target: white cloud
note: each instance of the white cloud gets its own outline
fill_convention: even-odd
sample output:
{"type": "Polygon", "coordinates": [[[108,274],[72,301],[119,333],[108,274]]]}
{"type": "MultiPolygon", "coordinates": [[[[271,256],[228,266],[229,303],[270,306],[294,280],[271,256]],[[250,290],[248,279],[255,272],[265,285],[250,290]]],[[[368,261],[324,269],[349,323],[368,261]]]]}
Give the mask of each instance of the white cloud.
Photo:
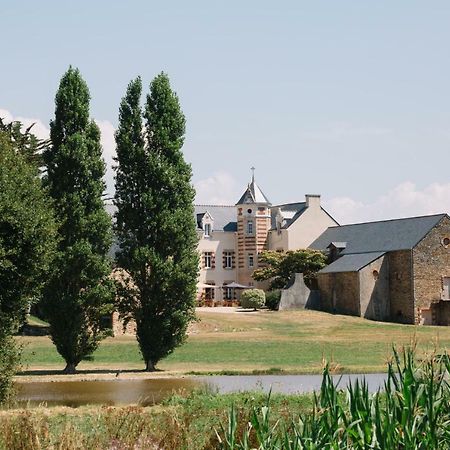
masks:
{"type": "Polygon", "coordinates": [[[230,174],[223,171],[219,171],[207,178],[198,181],[193,184],[196,190],[196,204],[212,204],[233,205],[237,201],[240,194],[239,190],[240,188],[235,178],[230,174]]]}
{"type": "MultiPolygon", "coordinates": [[[[104,120],[95,120],[101,132],[101,142],[103,149],[103,155],[106,165],[106,172],[104,177],[106,184],[106,190],[109,195],[113,195],[114,191],[114,173],[112,169],[113,159],[116,156],[114,135],[115,129],[111,122],[104,120]]],[[[34,123],[34,125],[31,131],[34,135],[40,139],[48,139],[50,134],[50,129],[41,120],[19,116],[15,116],[9,111],[4,109],[0,109],[0,117],[7,123],[14,121],[20,121],[24,126],[26,128],[34,123]]]]}
{"type": "Polygon", "coordinates": [[[342,224],[348,223],[416,216],[439,213],[448,213],[450,210],[450,183],[434,183],[421,190],[412,182],[408,181],[400,184],[391,190],[375,199],[373,202],[366,203],[347,197],[337,197],[324,202],[325,208],[342,224]]]}
{"type": "Polygon", "coordinates": [[[113,159],[116,155],[116,146],[114,136],[115,129],[111,122],[104,120],[95,120],[96,123],[100,130],[101,134],[101,142],[103,149],[103,157],[105,161],[106,167],[106,172],[104,177],[106,184],[106,191],[109,196],[113,195],[115,190],[114,185],[114,172],[112,168],[113,164],[115,164],[113,159]]]}
{"type": "Polygon", "coordinates": [[[44,123],[38,119],[28,118],[23,117],[19,116],[15,116],[7,110],[0,109],[0,117],[7,123],[14,121],[19,121],[24,125],[24,129],[28,128],[30,125],[34,124],[31,131],[37,138],[42,139],[46,139],[49,137],[50,131],[48,126],[44,125],[44,123]]]}

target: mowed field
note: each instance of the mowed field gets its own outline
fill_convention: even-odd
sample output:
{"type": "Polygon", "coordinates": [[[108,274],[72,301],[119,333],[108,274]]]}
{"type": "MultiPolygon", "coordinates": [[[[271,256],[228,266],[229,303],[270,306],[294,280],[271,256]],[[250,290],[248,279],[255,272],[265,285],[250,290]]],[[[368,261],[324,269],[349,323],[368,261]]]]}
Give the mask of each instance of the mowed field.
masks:
{"type": "MultiPolygon", "coordinates": [[[[416,343],[419,353],[432,351],[436,348],[440,351],[450,347],[450,327],[430,327],[392,324],[369,321],[364,319],[312,311],[277,312],[269,311],[247,312],[222,312],[202,308],[198,313],[198,322],[191,325],[189,337],[186,343],[158,365],[163,374],[216,373],[249,373],[256,372],[319,373],[325,360],[329,361],[336,372],[375,372],[384,371],[393,345],[400,346],[416,343]]],[[[130,371],[143,369],[143,364],[134,335],[105,339],[91,359],[78,365],[80,370],[102,372],[122,370],[130,371]]],[[[54,371],[63,368],[64,364],[48,337],[17,337],[18,341],[23,345],[23,373],[54,371]]]]}

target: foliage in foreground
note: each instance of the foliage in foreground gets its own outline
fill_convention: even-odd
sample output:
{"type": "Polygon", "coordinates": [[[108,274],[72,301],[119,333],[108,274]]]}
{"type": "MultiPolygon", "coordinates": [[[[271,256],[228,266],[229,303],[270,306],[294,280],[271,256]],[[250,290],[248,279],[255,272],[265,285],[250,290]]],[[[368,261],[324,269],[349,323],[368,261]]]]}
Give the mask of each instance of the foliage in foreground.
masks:
{"type": "Polygon", "coordinates": [[[321,252],[308,249],[302,249],[298,250],[285,252],[269,251],[263,251],[259,257],[259,263],[264,266],[253,271],[253,278],[258,281],[270,280],[270,289],[282,289],[286,287],[295,273],[303,273],[305,282],[309,286],[314,288],[315,274],[326,265],[326,256],[321,252]]]}
{"type": "Polygon", "coordinates": [[[180,107],[178,97],[171,89],[168,76],[162,72],[151,83],[143,115],[140,105],[142,86],[140,77],[130,83],[120,106],[119,125],[116,135],[117,157],[116,193],[114,202],[117,207],[116,220],[116,233],[120,249],[117,254],[117,264],[123,270],[119,290],[119,310],[124,321],[133,319],[136,324],[136,336],[148,371],[154,370],[157,363],[169,354],[186,339],[187,326],[195,317],[195,299],[198,268],[197,237],[193,211],[194,189],[191,184],[192,169],[184,160],[182,151],[185,129],[185,119],[180,107]],[[142,134],[142,114],[145,118],[145,134],[142,134]]]}
{"type": "Polygon", "coordinates": [[[33,151],[39,146],[39,141],[27,131],[22,133],[20,123],[6,125],[0,119],[0,403],[6,400],[11,392],[12,378],[19,360],[19,352],[11,336],[23,323],[30,306],[39,294],[54,253],[56,237],[56,227],[49,202],[39,180],[37,167],[32,158],[33,151]]]}
{"type": "Polygon", "coordinates": [[[218,436],[223,450],[241,450],[255,448],[263,450],[341,449],[450,449],[450,387],[449,382],[450,364],[448,355],[433,357],[419,364],[415,359],[413,350],[409,349],[404,352],[402,358],[394,350],[394,360],[388,365],[388,377],[384,387],[384,391],[371,395],[365,380],[348,386],[343,395],[337,389],[327,367],[324,372],[321,390],[315,394],[312,413],[303,414],[286,423],[272,420],[270,401],[262,407],[252,407],[245,430],[237,431],[240,425],[234,407],[231,408],[227,426],[222,428],[218,436]]]}
{"type": "Polygon", "coordinates": [[[265,304],[265,294],[263,290],[259,289],[247,289],[242,292],[240,300],[241,306],[244,308],[261,309],[265,304]]]}
{"type": "Polygon", "coordinates": [[[103,327],[103,318],[112,311],[114,296],[113,283],[110,278],[111,268],[107,255],[112,242],[112,236],[110,218],[104,208],[102,197],[104,186],[103,177],[105,170],[98,126],[89,118],[89,106],[90,96],[88,88],[77,69],[69,68],[62,78],[55,99],[55,117],[51,124],[51,147],[43,153],[47,171],[44,181],[54,202],[59,228],[60,241],[50,277],[44,291],[43,308],[50,325],[51,337],[58,351],[66,362],[66,372],[73,373],[79,362],[92,354],[107,334],[103,327]]]}
{"type": "MultiPolygon", "coordinates": [[[[15,449],[45,450],[50,449],[66,450],[81,449],[97,449],[136,450],[140,449],[195,450],[217,449],[219,444],[214,429],[226,422],[228,409],[234,404],[238,419],[245,427],[248,410],[253,407],[263,406],[266,401],[266,394],[259,392],[250,392],[220,395],[206,392],[195,391],[188,394],[181,392],[174,395],[162,404],[152,407],[129,406],[125,407],[109,407],[87,406],[74,409],[64,407],[24,409],[0,411],[0,449],[10,450],[15,449]]],[[[275,394],[271,397],[271,405],[276,416],[288,420],[292,412],[302,412],[311,408],[312,397],[275,394]]]]}

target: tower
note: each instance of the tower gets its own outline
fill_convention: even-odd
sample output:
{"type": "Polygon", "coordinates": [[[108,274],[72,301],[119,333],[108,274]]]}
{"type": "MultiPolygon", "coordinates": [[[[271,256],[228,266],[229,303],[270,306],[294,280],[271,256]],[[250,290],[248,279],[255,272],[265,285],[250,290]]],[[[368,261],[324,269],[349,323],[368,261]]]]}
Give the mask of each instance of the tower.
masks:
{"type": "Polygon", "coordinates": [[[266,249],[268,234],[270,227],[270,202],[255,182],[254,171],[252,167],[252,178],[244,193],[236,204],[237,210],[237,251],[238,261],[237,268],[237,279],[238,283],[250,286],[255,285],[252,276],[253,271],[258,268],[258,256],[261,251],[266,249]]]}

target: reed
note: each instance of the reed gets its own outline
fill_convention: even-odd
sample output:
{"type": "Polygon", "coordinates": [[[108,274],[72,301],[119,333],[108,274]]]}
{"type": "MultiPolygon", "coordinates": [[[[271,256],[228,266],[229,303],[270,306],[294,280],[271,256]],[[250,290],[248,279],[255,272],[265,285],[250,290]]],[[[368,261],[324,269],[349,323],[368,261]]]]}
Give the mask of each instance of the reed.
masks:
{"type": "Polygon", "coordinates": [[[388,365],[388,373],[383,390],[370,394],[366,382],[362,380],[348,385],[346,389],[339,391],[330,374],[329,366],[325,367],[320,391],[314,394],[313,407],[312,411],[291,418],[290,422],[270,421],[270,402],[261,407],[253,407],[249,414],[245,428],[240,434],[235,411],[233,406],[229,413],[227,426],[221,427],[217,434],[220,448],[224,450],[244,450],[256,448],[260,450],[343,449],[450,449],[450,388],[449,384],[450,362],[449,357],[446,353],[439,355],[434,353],[419,361],[416,357],[414,348],[407,348],[399,352],[394,349],[392,359],[388,365]]]}

